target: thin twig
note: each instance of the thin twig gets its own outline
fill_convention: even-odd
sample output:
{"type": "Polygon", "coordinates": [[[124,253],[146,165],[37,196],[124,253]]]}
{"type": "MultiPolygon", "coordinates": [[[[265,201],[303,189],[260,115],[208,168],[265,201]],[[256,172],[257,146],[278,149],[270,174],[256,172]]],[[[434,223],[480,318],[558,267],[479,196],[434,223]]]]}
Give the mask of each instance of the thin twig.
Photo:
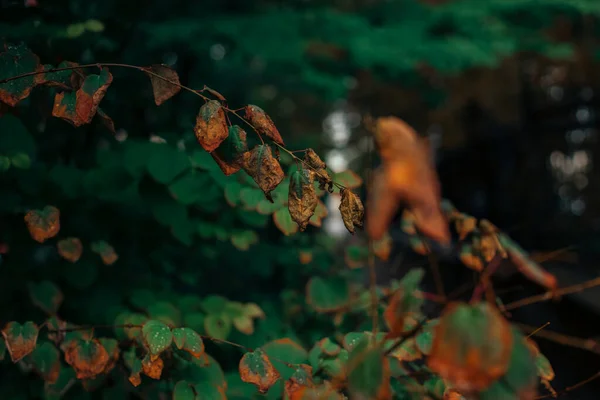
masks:
{"type": "Polygon", "coordinates": [[[568,294],[576,293],[593,287],[600,286],[600,276],[591,280],[581,283],[559,289],[553,292],[547,292],[543,294],[533,296],[526,298],[507,304],[505,307],[506,310],[510,310],[536,303],[550,300],[556,296],[560,296],[568,294]]]}
{"type": "Polygon", "coordinates": [[[531,335],[555,342],[563,345],[588,351],[596,354],[600,354],[600,345],[595,339],[586,339],[570,336],[556,332],[544,330],[524,324],[516,323],[516,325],[522,330],[526,332],[536,332],[531,334],[531,335]]]}
{"type": "Polygon", "coordinates": [[[545,324],[539,327],[527,335],[526,337],[529,338],[536,334],[543,329],[550,325],[550,322],[546,322],[545,324]]]}
{"type": "Polygon", "coordinates": [[[549,394],[536,397],[535,396],[535,400],[539,400],[548,398],[552,398],[564,395],[569,393],[579,388],[584,385],[597,379],[600,378],[600,370],[593,375],[586,379],[576,384],[559,391],[555,394],[549,394]]]}

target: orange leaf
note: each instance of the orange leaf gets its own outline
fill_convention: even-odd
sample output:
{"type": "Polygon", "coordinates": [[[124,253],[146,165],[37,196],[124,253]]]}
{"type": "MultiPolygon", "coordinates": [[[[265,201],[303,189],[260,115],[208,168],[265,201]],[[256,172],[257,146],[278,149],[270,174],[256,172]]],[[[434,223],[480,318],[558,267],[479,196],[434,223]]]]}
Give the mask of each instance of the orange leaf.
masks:
{"type": "Polygon", "coordinates": [[[271,119],[260,107],[253,105],[249,105],[245,107],[245,117],[258,132],[266,136],[275,142],[283,146],[284,144],[283,140],[275,125],[271,119]]]}
{"type": "Polygon", "coordinates": [[[196,120],[196,124],[194,129],[197,140],[206,151],[210,153],[217,149],[222,142],[226,140],[229,134],[224,110],[219,101],[211,100],[204,104],[200,109],[196,120]]]}
{"type": "Polygon", "coordinates": [[[36,346],[39,330],[36,324],[30,321],[29,321],[22,325],[16,322],[9,322],[2,331],[6,346],[12,361],[15,363],[33,351],[36,346]]]}
{"type": "Polygon", "coordinates": [[[76,238],[68,238],[62,240],[57,243],[58,252],[63,258],[73,263],[77,262],[81,256],[83,251],[83,247],[80,239],[76,238]]]}
{"type": "Polygon", "coordinates": [[[245,354],[240,361],[239,366],[239,371],[242,381],[256,385],[261,393],[265,394],[272,385],[280,378],[280,374],[274,367],[266,354],[261,349],[257,349],[253,352],[249,352],[245,354]]]}
{"type": "Polygon", "coordinates": [[[384,235],[401,204],[405,204],[414,215],[416,228],[426,236],[443,244],[449,244],[451,239],[447,221],[440,207],[440,190],[437,175],[430,159],[427,147],[412,128],[400,119],[393,117],[379,118],[376,125],[375,138],[383,164],[374,174],[368,209],[372,211],[367,217],[367,230],[372,239],[379,239],[384,235]]]}
{"type": "Polygon", "coordinates": [[[51,206],[47,206],[40,210],[31,210],[27,212],[24,218],[26,224],[32,238],[42,244],[44,241],[57,235],[60,229],[60,211],[55,207],[51,206]]]}
{"type": "Polygon", "coordinates": [[[110,357],[107,351],[97,339],[89,340],[75,340],[69,343],[65,351],[65,360],[76,372],[77,379],[89,379],[104,372],[110,360],[110,357]]]}
{"type": "Polygon", "coordinates": [[[142,366],[144,374],[151,378],[156,380],[160,379],[164,364],[163,360],[159,356],[153,360],[149,355],[146,355],[142,361],[142,366]]]}
{"type": "Polygon", "coordinates": [[[158,107],[167,100],[174,96],[181,90],[179,78],[177,72],[165,65],[161,64],[155,64],[145,69],[151,81],[155,102],[158,107]]]}

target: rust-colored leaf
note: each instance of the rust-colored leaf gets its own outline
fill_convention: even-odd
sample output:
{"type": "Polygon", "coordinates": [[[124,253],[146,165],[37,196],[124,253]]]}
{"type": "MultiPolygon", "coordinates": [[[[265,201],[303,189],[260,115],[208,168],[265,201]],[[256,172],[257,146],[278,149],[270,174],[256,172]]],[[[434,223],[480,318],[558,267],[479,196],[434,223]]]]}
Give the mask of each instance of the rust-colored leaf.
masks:
{"type": "Polygon", "coordinates": [[[115,366],[118,360],[120,355],[120,351],[119,346],[117,340],[109,338],[100,338],[99,340],[100,344],[104,347],[107,352],[109,356],[109,360],[106,365],[103,371],[104,375],[105,374],[109,373],[115,366]]]}
{"type": "Polygon", "coordinates": [[[272,202],[274,202],[270,194],[281,182],[284,178],[284,173],[278,161],[273,157],[271,147],[265,144],[263,145],[258,145],[250,151],[243,154],[243,168],[253,179],[264,193],[267,199],[272,202]]]}
{"type": "Polygon", "coordinates": [[[341,200],[339,208],[345,226],[350,233],[354,234],[356,227],[363,228],[364,207],[359,197],[354,194],[351,190],[342,188],[341,191],[341,200]]]}
{"type": "Polygon", "coordinates": [[[62,240],[57,243],[58,253],[65,259],[73,263],[77,262],[80,258],[82,254],[83,250],[83,246],[80,239],[76,238],[67,238],[62,240]]]}
{"type": "Polygon", "coordinates": [[[146,355],[142,361],[142,366],[144,374],[151,378],[156,380],[160,379],[164,365],[163,361],[159,356],[153,360],[149,355],[146,355]]]}
{"type": "Polygon", "coordinates": [[[280,374],[274,367],[267,355],[261,350],[261,349],[257,349],[253,352],[245,353],[239,364],[239,371],[242,381],[256,385],[261,393],[265,394],[272,385],[280,378],[280,374]]]}
{"type": "Polygon", "coordinates": [[[473,391],[483,390],[505,373],[508,367],[511,355],[513,343],[513,336],[510,325],[500,313],[488,303],[483,303],[472,305],[454,303],[449,305],[443,314],[438,325],[434,326],[434,337],[430,355],[428,359],[428,366],[442,378],[449,381],[459,390],[473,391]]]}
{"type": "Polygon", "coordinates": [[[481,258],[478,254],[474,253],[473,247],[468,244],[464,244],[461,248],[459,257],[462,263],[466,266],[476,271],[482,271],[484,266],[481,258]]]}
{"type": "Polygon", "coordinates": [[[247,139],[247,135],[245,131],[237,125],[229,126],[229,131],[227,139],[214,151],[210,154],[226,176],[232,175],[240,170],[243,162],[243,154],[248,151],[247,139]]]}
{"type": "Polygon", "coordinates": [[[373,239],[377,239],[384,235],[401,204],[406,204],[407,208],[415,215],[415,227],[426,236],[443,244],[448,245],[451,239],[446,218],[440,207],[440,189],[437,175],[430,159],[428,150],[423,140],[419,138],[415,131],[403,121],[394,117],[387,117],[377,119],[375,134],[375,139],[383,164],[374,174],[368,208],[371,212],[367,219],[367,229],[369,234],[373,239]]]}
{"type": "Polygon", "coordinates": [[[176,71],[169,67],[163,64],[156,64],[144,69],[150,78],[153,90],[154,97],[156,105],[159,106],[167,100],[176,95],[181,90],[179,77],[176,71]]]}
{"type": "Polygon", "coordinates": [[[309,251],[301,251],[303,250],[299,251],[299,260],[301,264],[306,265],[313,261],[313,253],[309,251]]]}
{"type": "Polygon", "coordinates": [[[465,397],[461,396],[463,395],[455,389],[450,388],[446,388],[444,393],[443,396],[443,400],[465,400],[465,397]]]}
{"type": "Polygon", "coordinates": [[[292,220],[298,224],[300,231],[304,231],[314,213],[318,203],[318,198],[313,184],[314,178],[314,172],[307,169],[301,169],[296,171],[291,175],[288,198],[288,207],[292,220]]]}
{"type": "Polygon", "coordinates": [[[106,67],[98,75],[94,74],[86,76],[80,88],[75,92],[61,92],[56,94],[52,111],[52,115],[63,119],[77,127],[91,122],[98,109],[99,105],[112,81],[113,77],[106,67]]]}
{"type": "Polygon", "coordinates": [[[474,231],[477,225],[477,221],[474,217],[461,213],[455,220],[455,226],[457,231],[459,235],[459,240],[464,240],[468,235],[474,231]]]}
{"type": "Polygon", "coordinates": [[[285,383],[285,398],[288,400],[303,400],[305,395],[306,389],[315,387],[312,377],[312,367],[305,364],[300,364],[292,376],[285,383]]]}
{"type": "Polygon", "coordinates": [[[51,206],[47,206],[40,210],[31,210],[26,213],[24,219],[32,238],[42,244],[44,241],[57,235],[60,229],[60,211],[55,207],[51,206]]]}
{"type": "Polygon", "coordinates": [[[77,379],[90,379],[100,374],[104,371],[111,359],[107,351],[97,339],[89,340],[75,340],[69,343],[65,351],[65,361],[72,366],[76,373],[77,379]]]}
{"type": "Polygon", "coordinates": [[[10,322],[3,328],[2,333],[7,349],[13,362],[16,363],[24,357],[32,352],[36,347],[39,330],[36,324],[30,321],[29,321],[22,325],[16,322],[10,322]]]}
{"type": "Polygon", "coordinates": [[[315,173],[316,178],[320,185],[320,189],[329,191],[331,194],[333,191],[333,182],[327,170],[326,169],[326,165],[316,153],[314,150],[309,148],[305,154],[304,161],[315,173]]]}
{"type": "Polygon", "coordinates": [[[210,153],[217,149],[222,142],[226,140],[229,134],[224,110],[220,103],[214,99],[204,104],[200,109],[196,120],[196,124],[194,129],[197,140],[206,151],[210,153]]]}
{"type": "Polygon", "coordinates": [[[404,210],[401,220],[401,227],[402,231],[403,231],[409,235],[414,236],[417,234],[416,228],[415,225],[415,217],[413,213],[408,210],[404,210]]]}
{"type": "Polygon", "coordinates": [[[269,116],[259,107],[255,105],[249,105],[245,107],[245,117],[257,131],[261,134],[266,136],[275,142],[283,146],[284,142],[280,134],[275,125],[269,116]]]}

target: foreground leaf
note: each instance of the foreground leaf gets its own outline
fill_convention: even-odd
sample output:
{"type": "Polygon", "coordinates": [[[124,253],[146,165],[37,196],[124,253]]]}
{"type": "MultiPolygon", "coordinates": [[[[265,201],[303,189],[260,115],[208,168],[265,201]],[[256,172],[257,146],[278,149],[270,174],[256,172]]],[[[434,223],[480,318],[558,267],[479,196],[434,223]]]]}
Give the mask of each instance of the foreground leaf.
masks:
{"type": "Polygon", "coordinates": [[[318,198],[313,183],[314,177],[314,173],[307,169],[301,169],[294,172],[290,178],[290,184],[288,198],[288,207],[291,218],[298,224],[300,231],[304,231],[314,213],[318,203],[318,198]]]}
{"type": "Polygon", "coordinates": [[[168,326],[161,322],[154,320],[149,320],[143,325],[142,330],[143,339],[152,356],[157,356],[171,345],[173,338],[173,334],[168,326]]]}
{"type": "Polygon", "coordinates": [[[448,306],[434,330],[433,344],[427,365],[444,379],[449,381],[460,391],[483,390],[506,372],[511,356],[513,341],[510,325],[498,311],[487,303],[481,303],[473,306],[465,304],[455,303],[448,306]]]}
{"type": "Polygon", "coordinates": [[[359,396],[366,399],[391,400],[392,396],[390,384],[390,371],[389,360],[384,356],[383,349],[380,345],[371,344],[370,338],[365,337],[351,350],[346,367],[346,373],[349,391],[355,396],[359,396]]]}
{"type": "Polygon", "coordinates": [[[22,325],[16,322],[9,322],[2,331],[6,346],[12,361],[15,363],[33,351],[36,346],[39,330],[36,324],[30,321],[29,321],[22,325]]]}
{"type": "Polygon", "coordinates": [[[154,97],[156,105],[159,106],[166,101],[177,94],[181,90],[178,73],[171,68],[162,64],[156,64],[146,68],[145,67],[146,72],[150,78],[153,90],[154,97]]]}
{"type": "Polygon", "coordinates": [[[94,377],[99,374],[103,373],[110,360],[110,357],[107,351],[97,339],[85,340],[80,339],[70,342],[65,351],[65,360],[76,372],[77,379],[89,379],[94,377]]]}
{"type": "Polygon", "coordinates": [[[312,367],[305,364],[299,364],[290,378],[285,383],[285,398],[288,400],[301,400],[306,398],[305,393],[307,389],[314,388],[315,386],[312,376],[312,367]]]}
{"type": "Polygon", "coordinates": [[[193,330],[189,328],[176,328],[172,331],[173,335],[173,340],[175,344],[178,349],[183,350],[189,353],[196,358],[200,358],[204,353],[204,344],[200,335],[193,330]]]}
{"type": "Polygon", "coordinates": [[[147,354],[142,361],[142,369],[145,375],[153,379],[158,380],[160,379],[164,365],[163,360],[159,357],[154,358],[147,354]]]}
{"type": "Polygon", "coordinates": [[[65,238],[67,239],[60,240],[57,244],[58,253],[65,259],[73,263],[77,262],[80,258],[82,254],[83,250],[83,246],[80,239],[76,238],[65,238]]]}
{"type": "Polygon", "coordinates": [[[263,145],[258,145],[249,152],[244,153],[243,158],[243,168],[247,173],[257,184],[264,193],[267,199],[272,202],[271,192],[281,183],[285,176],[283,171],[278,161],[273,157],[271,147],[265,144],[263,145]]]}
{"type": "Polygon", "coordinates": [[[261,349],[257,349],[253,352],[245,353],[239,364],[239,370],[241,379],[245,382],[255,384],[261,393],[266,393],[273,384],[280,378],[280,374],[275,369],[268,357],[261,349]]]}
{"type": "Polygon", "coordinates": [[[60,229],[60,212],[56,207],[50,206],[46,206],[40,210],[31,210],[27,212],[24,219],[31,236],[35,240],[41,243],[48,239],[57,235],[60,229]]]}
{"type": "Polygon", "coordinates": [[[356,227],[362,228],[363,226],[364,208],[360,198],[348,189],[341,188],[341,200],[339,208],[345,227],[350,233],[354,234],[356,227]]]}
{"type": "Polygon", "coordinates": [[[108,69],[104,68],[99,75],[93,74],[87,76],[78,90],[74,92],[61,92],[56,94],[52,114],[53,116],[61,118],[71,123],[76,127],[90,123],[95,115],[101,101],[104,97],[109,86],[112,82],[113,78],[108,69]]]}
{"type": "Polygon", "coordinates": [[[260,107],[253,105],[249,105],[245,107],[245,117],[257,131],[261,134],[266,136],[275,142],[283,146],[284,146],[283,140],[280,134],[275,125],[271,119],[260,107]]]}
{"type": "Polygon", "coordinates": [[[206,151],[210,153],[217,149],[221,143],[227,139],[228,135],[228,129],[224,111],[221,105],[221,103],[215,100],[211,100],[204,104],[200,109],[196,120],[196,124],[194,129],[197,140],[206,151]]]}

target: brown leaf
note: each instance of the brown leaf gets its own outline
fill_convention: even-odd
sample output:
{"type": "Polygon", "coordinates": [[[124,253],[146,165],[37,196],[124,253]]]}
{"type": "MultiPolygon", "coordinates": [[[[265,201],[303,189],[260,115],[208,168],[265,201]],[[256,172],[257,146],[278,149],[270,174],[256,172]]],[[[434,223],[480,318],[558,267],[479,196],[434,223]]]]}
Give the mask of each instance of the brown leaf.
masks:
{"type": "Polygon", "coordinates": [[[171,68],[163,64],[156,64],[144,69],[150,78],[153,90],[154,97],[156,105],[159,106],[167,100],[174,96],[181,90],[179,78],[177,72],[171,68]]]}
{"type": "Polygon", "coordinates": [[[247,135],[245,131],[237,125],[234,125],[229,127],[227,139],[214,151],[210,153],[213,158],[225,175],[228,176],[239,171],[243,162],[243,154],[248,151],[247,139],[247,135]]]}
{"type": "Polygon", "coordinates": [[[290,183],[288,197],[288,208],[293,221],[298,224],[300,231],[305,231],[310,219],[314,213],[318,203],[318,200],[313,183],[314,179],[314,172],[307,169],[301,169],[294,172],[290,178],[290,183]]]}
{"type": "Polygon", "coordinates": [[[463,240],[471,233],[475,230],[477,224],[477,220],[473,217],[462,213],[455,219],[455,226],[457,231],[459,235],[459,240],[463,240]]]}
{"type": "Polygon", "coordinates": [[[270,117],[259,107],[254,105],[249,105],[245,107],[245,117],[257,131],[261,134],[266,136],[275,142],[283,146],[285,145],[281,136],[270,117]]]}
{"type": "Polygon", "coordinates": [[[219,102],[215,100],[211,100],[204,104],[200,109],[196,121],[195,129],[194,129],[197,140],[206,151],[210,153],[217,149],[222,142],[226,140],[229,134],[224,110],[219,102]]]}
{"type": "Polygon", "coordinates": [[[204,88],[204,90],[208,92],[222,102],[225,103],[227,102],[225,97],[222,94],[215,90],[205,85],[204,88]]]}
{"type": "Polygon", "coordinates": [[[271,147],[265,144],[263,145],[258,145],[250,151],[243,154],[243,159],[242,164],[244,169],[253,179],[258,185],[260,189],[264,192],[266,197],[269,201],[273,202],[270,192],[274,190],[281,182],[284,178],[284,173],[278,161],[273,157],[271,147]]]}
{"type": "Polygon", "coordinates": [[[36,346],[39,329],[35,323],[29,321],[22,325],[16,322],[11,322],[7,323],[2,332],[7,349],[13,362],[16,363],[34,350],[36,346]]]}
{"type": "Polygon", "coordinates": [[[345,226],[350,233],[354,234],[355,230],[355,226],[361,228],[363,227],[364,207],[359,197],[357,196],[350,190],[342,188],[341,191],[341,200],[339,208],[345,226]]]}
{"type": "Polygon", "coordinates": [[[144,374],[151,378],[156,380],[160,379],[164,365],[163,361],[160,357],[156,357],[153,361],[149,355],[146,355],[142,361],[142,366],[144,374]]]}
{"type": "Polygon", "coordinates": [[[299,364],[297,370],[285,383],[285,398],[289,400],[301,400],[306,398],[304,397],[306,389],[311,388],[315,386],[314,382],[312,378],[312,366],[304,364],[299,364]]]}
{"type": "Polygon", "coordinates": [[[326,165],[316,153],[314,150],[309,148],[305,154],[304,161],[315,173],[316,178],[320,184],[320,189],[329,191],[331,194],[333,191],[333,182],[329,174],[326,169],[326,165]]]}
{"type": "Polygon", "coordinates": [[[76,238],[68,238],[61,240],[57,243],[58,253],[65,259],[73,263],[77,262],[80,258],[82,254],[83,250],[83,246],[80,239],[76,238]]]}
{"type": "Polygon", "coordinates": [[[446,219],[440,207],[440,190],[437,175],[431,162],[427,148],[423,140],[419,138],[415,131],[403,121],[394,117],[379,118],[376,124],[375,139],[383,164],[375,173],[373,179],[373,186],[369,199],[369,207],[370,213],[367,219],[367,229],[370,236],[374,239],[380,238],[388,229],[389,225],[403,202],[414,215],[416,228],[425,235],[432,239],[444,244],[449,244],[451,239],[446,219]]]}
{"type": "Polygon", "coordinates": [[[77,379],[90,379],[102,373],[111,359],[107,351],[97,339],[90,340],[75,340],[71,341],[65,351],[65,360],[76,372],[77,379]]]}
{"type": "Polygon", "coordinates": [[[26,224],[32,238],[42,244],[44,241],[57,235],[60,229],[60,212],[55,206],[47,206],[40,210],[31,210],[27,212],[24,218],[26,224]]]}

